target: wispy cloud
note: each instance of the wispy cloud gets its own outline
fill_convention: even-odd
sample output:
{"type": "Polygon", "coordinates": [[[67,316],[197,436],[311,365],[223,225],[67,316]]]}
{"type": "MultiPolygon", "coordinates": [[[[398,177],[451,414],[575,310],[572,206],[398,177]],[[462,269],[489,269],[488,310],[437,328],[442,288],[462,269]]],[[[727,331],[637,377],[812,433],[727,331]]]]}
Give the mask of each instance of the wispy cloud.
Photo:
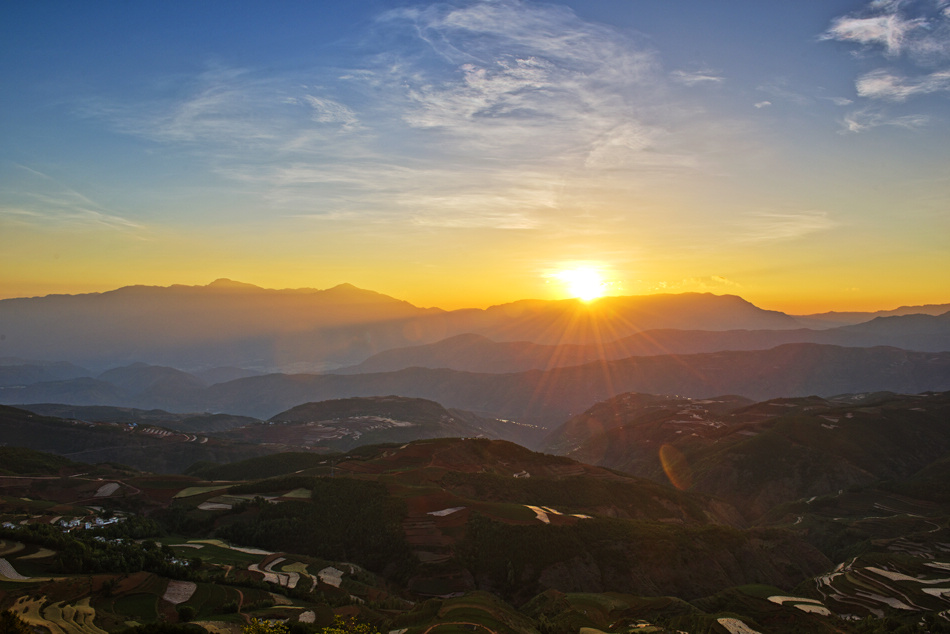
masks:
{"type": "MultiPolygon", "coordinates": [[[[853,42],[865,45],[881,45],[888,55],[896,56],[900,54],[907,44],[908,38],[913,32],[926,26],[926,20],[922,18],[907,19],[896,13],[899,6],[897,3],[888,3],[886,9],[887,13],[865,17],[844,16],[834,20],[831,27],[822,35],[820,39],[853,42]]],[[[880,6],[881,3],[872,3],[872,7],[880,6]]]]}
{"type": "Polygon", "coordinates": [[[15,180],[18,184],[15,190],[4,191],[5,198],[14,202],[0,207],[0,216],[20,223],[45,227],[64,226],[89,229],[94,228],[122,231],[128,235],[141,235],[145,227],[101,205],[80,192],[59,182],[47,174],[25,165],[12,165],[22,176],[15,180]]]}
{"type": "Polygon", "coordinates": [[[798,90],[789,87],[787,79],[782,78],[776,78],[769,82],[758,86],[757,90],[765,93],[773,99],[778,101],[791,103],[802,106],[807,106],[814,103],[814,98],[798,90]]]}
{"type": "MultiPolygon", "coordinates": [[[[836,18],[820,39],[859,44],[861,56],[869,57],[878,52],[882,53],[889,66],[861,74],[854,82],[859,98],[896,103],[903,102],[919,96],[950,91],[950,8],[946,0],[924,0],[913,2],[902,0],[875,0],[857,12],[836,18]]],[[[922,115],[890,115],[883,110],[872,110],[864,108],[849,114],[844,121],[845,131],[860,132],[884,125],[893,125],[910,128],[926,124],[929,118],[922,115]]]]}
{"type": "Polygon", "coordinates": [[[671,73],[671,77],[675,82],[690,86],[706,84],[722,84],[725,80],[723,76],[711,71],[703,71],[691,72],[680,70],[676,70],[671,73]]]}
{"type": "Polygon", "coordinates": [[[938,71],[921,77],[911,78],[900,76],[884,70],[878,70],[869,73],[858,79],[856,83],[858,95],[864,97],[894,101],[904,101],[913,96],[933,93],[950,91],[950,70],[938,71]]]}
{"type": "Polygon", "coordinates": [[[861,9],[851,14],[834,19],[830,27],[820,36],[820,40],[834,40],[862,45],[865,54],[878,49],[891,59],[905,55],[917,63],[926,64],[940,63],[950,58],[950,8],[945,0],[920,0],[916,1],[898,0],[885,1],[873,0],[861,9]]]}
{"type": "Polygon", "coordinates": [[[880,110],[871,108],[863,108],[847,114],[842,121],[841,133],[858,133],[884,126],[890,126],[908,129],[916,129],[927,125],[931,119],[925,115],[912,115],[894,116],[880,110]]]}
{"type": "Polygon", "coordinates": [[[355,113],[347,106],[331,99],[323,98],[307,94],[304,98],[313,110],[312,119],[318,123],[339,124],[343,130],[348,131],[358,127],[359,122],[355,113]]]}
{"type": "Polygon", "coordinates": [[[215,174],[244,183],[271,211],[290,217],[349,218],[361,213],[370,220],[444,226],[553,227],[576,210],[581,191],[623,191],[691,173],[710,155],[734,144],[720,142],[733,128],[710,120],[696,103],[687,103],[674,85],[717,84],[724,80],[713,71],[667,73],[653,48],[629,33],[583,20],[567,7],[516,0],[472,0],[395,9],[381,13],[358,55],[344,68],[316,67],[288,72],[215,66],[166,92],[129,104],[86,103],[86,113],[109,119],[119,131],[184,149],[207,160],[215,174]]]}
{"type": "Polygon", "coordinates": [[[737,241],[748,243],[782,241],[798,239],[814,233],[825,231],[836,227],[837,223],[829,217],[827,213],[822,211],[806,211],[795,213],[769,212],[749,214],[744,217],[737,236],[737,241]]]}
{"type": "Polygon", "coordinates": [[[627,149],[631,155],[647,150],[664,151],[651,143],[664,123],[655,119],[662,82],[656,54],[609,27],[583,22],[567,8],[519,2],[480,2],[463,6],[433,5],[424,9],[402,9],[387,13],[381,21],[390,28],[411,29],[427,43],[442,63],[400,64],[388,79],[405,87],[406,109],[402,118],[413,128],[433,130],[452,138],[458,150],[531,163],[548,162],[552,156],[569,156],[582,159],[608,145],[627,149]],[[632,128],[638,138],[631,144],[632,128]]]}

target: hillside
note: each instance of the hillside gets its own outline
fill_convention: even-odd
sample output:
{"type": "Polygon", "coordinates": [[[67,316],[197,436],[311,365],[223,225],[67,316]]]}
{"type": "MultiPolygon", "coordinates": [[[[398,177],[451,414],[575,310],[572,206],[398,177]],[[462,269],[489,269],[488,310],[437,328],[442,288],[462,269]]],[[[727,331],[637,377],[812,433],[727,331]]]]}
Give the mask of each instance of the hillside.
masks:
{"type": "MultiPolygon", "coordinates": [[[[335,459],[337,481],[312,481],[314,502],[342,509],[331,511],[335,517],[351,513],[341,507],[362,498],[369,507],[381,507],[399,500],[403,546],[393,545],[389,559],[356,561],[379,571],[391,565],[405,547],[417,561],[407,581],[410,591],[424,596],[480,589],[520,602],[549,587],[572,591],[600,592],[607,588],[643,594],[705,595],[712,588],[748,580],[787,585],[828,565],[819,552],[787,534],[738,530],[727,525],[734,512],[703,497],[556,457],[533,453],[511,443],[481,439],[420,441],[397,447],[367,448],[335,459]],[[702,572],[670,565],[669,548],[679,543],[702,572]],[[787,554],[765,556],[764,544],[787,554]],[[386,487],[373,489],[359,483],[381,483],[386,487]],[[346,485],[351,476],[360,480],[346,485]]],[[[290,506],[263,507],[258,515],[240,514],[221,535],[262,548],[328,557],[332,546],[295,528],[302,517],[319,521],[319,510],[300,503],[288,525],[290,506]]],[[[279,478],[233,491],[274,494],[292,483],[303,483],[304,470],[285,483],[279,478]]]]}
{"type": "Polygon", "coordinates": [[[57,475],[64,470],[75,470],[83,465],[59,456],[20,447],[11,447],[5,446],[0,448],[0,475],[46,476],[57,475]]]}
{"type": "Polygon", "coordinates": [[[436,402],[424,399],[393,396],[381,396],[330,400],[302,404],[274,416],[265,424],[253,424],[232,430],[221,437],[241,442],[304,448],[323,451],[344,451],[359,445],[387,443],[404,443],[426,438],[465,437],[514,438],[535,436],[533,428],[457,410],[449,411],[436,402]]]}
{"type": "Polygon", "coordinates": [[[207,433],[226,430],[251,424],[260,421],[256,418],[218,413],[189,413],[177,414],[158,409],[147,410],[135,408],[93,405],[87,406],[43,403],[39,404],[26,405],[21,408],[43,416],[101,423],[133,423],[139,425],[156,425],[167,429],[192,433],[207,433]]]}
{"type": "Polygon", "coordinates": [[[644,394],[631,392],[597,403],[582,414],[575,416],[549,433],[541,444],[541,450],[560,455],[566,455],[581,449],[593,439],[621,426],[634,425],[642,429],[648,425],[658,423],[662,424],[673,418],[680,418],[681,422],[698,421],[718,422],[722,415],[753,404],[752,400],[736,396],[727,396],[699,399],[677,396],[644,394]]]}
{"type": "Polygon", "coordinates": [[[909,478],[950,453],[950,392],[913,395],[885,394],[854,397],[779,399],[743,406],[732,403],[724,409],[717,399],[656,401],[652,407],[643,407],[641,395],[622,395],[588,410],[552,434],[546,446],[568,448],[567,454],[577,459],[665,481],[671,478],[677,483],[731,502],[752,520],[782,504],[799,499],[829,495],[845,490],[909,478]]]}
{"type": "Polygon", "coordinates": [[[4,444],[60,455],[74,461],[86,463],[113,462],[129,465],[139,469],[158,472],[179,472],[197,461],[225,462],[274,452],[265,447],[229,442],[195,434],[172,431],[154,424],[118,423],[97,423],[48,417],[11,407],[0,406],[0,438],[4,444]]]}
{"type": "MultiPolygon", "coordinates": [[[[280,454],[222,466],[196,466],[192,474],[231,480],[226,482],[105,469],[70,470],[70,478],[0,478],[5,587],[0,603],[33,622],[82,631],[91,624],[106,632],[121,631],[130,619],[143,624],[192,620],[217,632],[248,619],[281,619],[302,632],[331,623],[334,615],[359,618],[384,632],[406,628],[409,634],[422,634],[438,623],[460,623],[505,634],[542,634],[586,627],[613,634],[631,632],[717,632],[727,622],[762,632],[866,632],[876,626],[938,633],[946,600],[933,591],[949,563],[940,547],[950,507],[871,488],[777,506],[756,528],[744,528],[734,506],[707,495],[489,439],[432,439],[398,445],[368,446],[337,455],[280,454]],[[48,522],[60,519],[92,527],[66,532],[48,522]],[[110,524],[85,504],[108,507],[110,524]]],[[[852,398],[787,400],[740,407],[728,402],[723,414],[763,424],[762,414],[780,407],[797,416],[821,405],[893,409],[894,394],[852,398]]],[[[922,397],[911,410],[944,417],[945,397],[922,397]]],[[[628,407],[642,411],[671,401],[635,394],[628,407]]],[[[355,412],[354,403],[324,405],[339,416],[355,412]]],[[[38,464],[57,465],[58,457],[38,456],[38,464]]]]}

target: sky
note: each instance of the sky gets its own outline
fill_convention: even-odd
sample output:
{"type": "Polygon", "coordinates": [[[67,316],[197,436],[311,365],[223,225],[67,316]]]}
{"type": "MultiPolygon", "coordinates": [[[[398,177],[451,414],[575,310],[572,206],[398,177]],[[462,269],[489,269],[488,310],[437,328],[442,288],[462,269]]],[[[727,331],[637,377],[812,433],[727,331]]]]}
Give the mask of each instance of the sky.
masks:
{"type": "Polygon", "coordinates": [[[739,295],[759,306],[798,314],[950,302],[950,1],[599,0],[536,2],[514,0],[294,2],[47,2],[5,3],[0,21],[0,298],[103,291],[127,285],[202,285],[223,277],[271,288],[327,288],[346,282],[425,306],[480,307],[527,298],[554,299],[571,295],[570,279],[593,275],[603,293],[626,295],[696,292],[739,295]]]}

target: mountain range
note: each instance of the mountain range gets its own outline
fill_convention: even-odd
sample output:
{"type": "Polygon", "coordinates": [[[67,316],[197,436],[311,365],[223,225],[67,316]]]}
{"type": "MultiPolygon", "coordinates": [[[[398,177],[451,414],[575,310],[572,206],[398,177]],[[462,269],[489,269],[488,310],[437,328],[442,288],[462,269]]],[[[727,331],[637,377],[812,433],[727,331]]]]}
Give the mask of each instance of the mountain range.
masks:
{"type": "MultiPolygon", "coordinates": [[[[890,332],[887,326],[827,338],[806,332],[782,336],[781,331],[867,321],[879,315],[858,313],[798,317],[759,308],[737,296],[693,293],[601,298],[591,302],[525,300],[487,308],[449,311],[421,307],[346,283],[329,289],[266,289],[221,278],[207,286],[127,287],[100,293],[0,300],[0,358],[14,357],[73,363],[99,371],[136,362],[202,371],[224,366],[256,371],[313,372],[360,364],[375,354],[389,350],[438,342],[457,335],[476,334],[498,342],[526,342],[546,346],[582,346],[588,350],[564,353],[569,360],[589,358],[591,348],[610,347],[597,358],[616,358],[656,350],[678,353],[709,351],[727,345],[766,347],[793,342],[833,343],[840,345],[884,345],[933,350],[933,335],[920,330],[890,332]],[[681,331],[774,331],[742,343],[742,334],[725,335],[719,344],[713,335],[682,335],[704,340],[694,345],[677,343],[675,333],[654,338],[644,333],[661,329],[681,331]],[[639,334],[641,339],[614,344],[639,334]]],[[[925,326],[938,331],[943,346],[947,340],[946,320],[925,326]]],[[[948,312],[950,305],[921,307],[919,313],[948,312]]],[[[914,308],[893,310],[903,315],[914,308]]]]}
{"type": "MultiPolygon", "coordinates": [[[[950,389],[950,352],[913,352],[891,347],[855,348],[813,344],[788,344],[767,350],[731,351],[685,355],[645,356],[559,368],[511,373],[476,373],[445,369],[413,368],[370,374],[273,374],[249,377],[205,387],[179,370],[136,365],[125,369],[133,377],[123,380],[124,388],[102,378],[85,378],[0,388],[0,404],[60,403],[76,405],[106,405],[185,412],[219,412],[265,419],[303,403],[340,398],[394,395],[432,400],[451,408],[467,410],[487,417],[511,420],[550,429],[598,402],[629,391],[703,398],[724,394],[735,394],[756,400],[780,397],[883,391],[910,393],[950,389]],[[154,382],[142,382],[142,375],[152,376],[154,382]]],[[[121,376],[115,370],[104,378],[121,376]]]]}
{"type": "Polygon", "coordinates": [[[0,531],[5,543],[0,604],[36,624],[55,622],[64,631],[123,630],[131,621],[160,626],[193,619],[215,631],[255,618],[283,620],[298,632],[313,632],[340,614],[357,615],[384,631],[427,632],[436,624],[508,634],[564,634],[572,632],[853,632],[946,630],[950,491],[950,306],[907,307],[881,313],[795,316],[760,309],[738,297],[697,294],[602,298],[596,301],[525,301],[479,310],[446,311],[424,308],[347,285],[327,290],[268,290],[221,279],[207,287],[131,287],[101,294],[0,301],[0,404],[0,434],[0,531]],[[63,521],[106,527],[64,533],[63,521]]]}
{"type": "MultiPolygon", "coordinates": [[[[823,316],[798,317],[760,309],[739,297],[700,294],[606,297],[592,302],[527,300],[480,310],[427,309],[345,284],[328,290],[272,290],[220,279],[208,286],[128,287],[106,293],[0,301],[0,403],[14,405],[108,406],[146,412],[160,410],[175,418],[228,414],[214,423],[221,430],[242,416],[265,421],[304,404],[337,399],[399,397],[429,400],[487,421],[506,421],[496,435],[536,448],[546,433],[600,401],[628,392],[672,394],[695,399],[731,394],[752,400],[881,391],[908,393],[950,389],[950,312],[935,314],[942,306],[897,309],[889,314],[866,314],[868,321],[823,329],[803,328],[800,324],[823,316]],[[308,372],[263,373],[266,367],[307,368],[308,372]]],[[[858,320],[860,314],[830,316],[826,321],[858,320]]]]}
{"type": "Polygon", "coordinates": [[[813,343],[853,347],[889,346],[918,351],[950,351],[950,312],[935,316],[923,314],[889,317],[877,317],[866,323],[820,330],[798,328],[790,330],[695,330],[653,329],[616,340],[584,345],[573,344],[545,345],[528,341],[508,342],[495,341],[478,334],[457,335],[434,343],[393,349],[377,353],[360,364],[332,371],[341,374],[387,372],[412,367],[445,368],[475,372],[512,372],[579,365],[598,360],[612,360],[638,356],[674,354],[680,355],[731,350],[763,350],[790,343],[813,343]]]}

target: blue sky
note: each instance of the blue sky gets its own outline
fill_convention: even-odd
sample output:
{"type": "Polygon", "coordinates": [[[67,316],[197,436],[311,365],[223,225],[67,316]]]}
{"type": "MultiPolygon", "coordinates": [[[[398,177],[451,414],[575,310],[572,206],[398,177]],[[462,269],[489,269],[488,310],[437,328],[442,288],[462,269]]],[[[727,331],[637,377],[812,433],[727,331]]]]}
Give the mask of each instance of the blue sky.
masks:
{"type": "Polygon", "coordinates": [[[6,7],[0,26],[0,297],[105,290],[127,284],[203,284],[221,276],[272,287],[327,287],[346,281],[425,305],[479,306],[526,297],[558,297],[558,272],[579,266],[597,269],[612,293],[695,292],[737,293],[764,307],[800,312],[950,301],[950,124],[950,2],[722,2],[635,0],[556,3],[501,1],[443,3],[362,1],[331,3],[281,2],[16,3],[6,7]]]}

